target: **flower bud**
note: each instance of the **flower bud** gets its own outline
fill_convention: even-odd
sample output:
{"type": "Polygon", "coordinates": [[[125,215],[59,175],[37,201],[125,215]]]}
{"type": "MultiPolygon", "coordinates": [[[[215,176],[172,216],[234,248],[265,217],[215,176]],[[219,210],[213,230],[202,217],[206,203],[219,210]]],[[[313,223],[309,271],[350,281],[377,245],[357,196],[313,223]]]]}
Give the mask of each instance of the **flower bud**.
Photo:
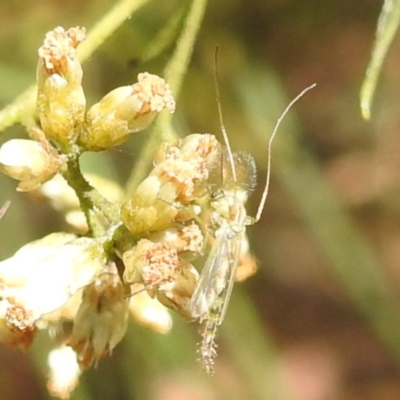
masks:
{"type": "Polygon", "coordinates": [[[156,165],[150,175],[157,175],[162,179],[171,182],[178,192],[177,200],[183,204],[187,204],[205,194],[207,189],[206,186],[210,171],[215,164],[220,152],[220,148],[219,144],[214,136],[209,134],[193,134],[180,141],[176,146],[161,144],[157,152],[155,159],[156,165]]]}
{"type": "Polygon", "coordinates": [[[175,274],[174,279],[171,283],[168,283],[160,287],[156,294],[159,301],[167,307],[175,311],[187,320],[193,320],[191,313],[191,299],[199,279],[199,273],[193,265],[186,263],[181,263],[181,267],[179,273],[175,274]]]}
{"type": "Polygon", "coordinates": [[[126,283],[143,283],[146,289],[151,289],[156,288],[165,283],[173,281],[178,269],[180,261],[176,250],[164,242],[156,243],[146,239],[141,239],[134,248],[127,251],[123,254],[123,260],[125,267],[123,278],[126,283]]]}
{"type": "Polygon", "coordinates": [[[65,157],[58,154],[56,150],[48,144],[48,145],[31,140],[23,139],[13,139],[1,145],[0,152],[0,170],[7,175],[13,178],[21,181],[17,187],[17,191],[29,191],[34,189],[53,177],[58,171],[65,161],[65,157]]]}
{"type": "Polygon", "coordinates": [[[101,151],[118,145],[124,142],[130,133],[138,132],[148,127],[159,112],[165,108],[172,114],[175,109],[175,103],[168,84],[161,77],[147,73],[142,73],[138,75],[138,82],[130,86],[121,87],[114,89],[88,110],[86,117],[86,126],[79,138],[79,142],[81,146],[88,150],[95,151],[101,151]]]}
{"type": "Polygon", "coordinates": [[[105,256],[102,244],[92,238],[76,238],[75,235],[64,233],[54,233],[34,242],[27,244],[17,251],[12,257],[0,262],[0,298],[7,302],[9,309],[17,306],[21,308],[19,315],[24,315],[31,321],[36,322],[43,316],[58,310],[66,304],[79,289],[91,283],[105,264],[105,256]]]}
{"type": "Polygon", "coordinates": [[[159,301],[167,307],[177,312],[185,318],[191,320],[190,301],[198,281],[199,275],[196,269],[190,264],[182,260],[178,257],[177,250],[165,242],[155,243],[147,239],[143,239],[138,242],[137,246],[123,254],[123,260],[125,267],[123,278],[126,283],[142,283],[150,296],[156,296],[159,301]]]}
{"type": "Polygon", "coordinates": [[[140,184],[135,193],[121,208],[121,219],[130,232],[135,235],[141,235],[163,230],[169,227],[176,219],[181,221],[189,219],[197,213],[195,212],[190,215],[188,207],[181,207],[206,194],[207,189],[206,185],[210,170],[215,163],[220,150],[219,144],[213,135],[205,134],[193,134],[181,141],[175,147],[164,142],[159,147],[154,159],[155,166],[148,177],[140,184]]]}
{"type": "Polygon", "coordinates": [[[203,235],[198,225],[192,221],[192,222],[184,226],[178,225],[171,226],[165,230],[151,235],[150,239],[155,242],[165,242],[170,246],[176,249],[178,253],[189,253],[198,256],[202,252],[204,239],[203,235]]]}
{"type": "Polygon", "coordinates": [[[77,315],[75,319],[72,334],[67,343],[78,353],[78,359],[80,364],[83,368],[87,368],[91,366],[93,362],[110,354],[113,349],[120,341],[126,332],[128,316],[128,301],[126,297],[127,293],[125,287],[121,281],[115,264],[110,264],[95,280],[95,281],[84,289],[82,297],[82,302],[77,315]]]}
{"type": "Polygon", "coordinates": [[[172,222],[178,213],[179,207],[173,203],[177,196],[177,192],[173,184],[168,182],[163,184],[156,175],[148,177],[140,184],[132,198],[125,202],[121,208],[121,219],[129,231],[134,235],[140,235],[144,233],[152,232],[162,230],[168,227],[172,222]]]}
{"type": "Polygon", "coordinates": [[[29,348],[37,333],[37,329],[34,324],[34,320],[32,316],[32,312],[27,311],[12,300],[0,300],[0,342],[11,347],[16,347],[24,351],[25,351],[29,348]]]}
{"type": "Polygon", "coordinates": [[[37,107],[42,128],[46,135],[62,144],[69,144],[73,142],[77,135],[76,127],[82,124],[84,117],[86,101],[81,83],[83,73],[81,65],[77,57],[76,48],[85,38],[85,29],[77,27],[65,31],[62,27],[58,27],[46,34],[43,46],[38,49],[39,57],[37,69],[37,82],[38,86],[37,101],[37,107]]]}

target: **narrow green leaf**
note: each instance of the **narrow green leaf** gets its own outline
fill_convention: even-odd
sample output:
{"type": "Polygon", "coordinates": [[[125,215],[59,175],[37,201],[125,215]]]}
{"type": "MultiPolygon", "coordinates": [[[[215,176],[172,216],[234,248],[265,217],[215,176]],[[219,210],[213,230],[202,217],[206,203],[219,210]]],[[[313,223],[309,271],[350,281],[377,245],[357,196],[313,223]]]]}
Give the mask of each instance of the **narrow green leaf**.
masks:
{"type": "Polygon", "coordinates": [[[360,105],[363,118],[367,120],[370,118],[372,101],[375,91],[380,72],[385,58],[399,25],[400,17],[400,0],[385,0],[377,25],[376,36],[371,58],[370,62],[367,69],[365,79],[362,85],[360,96],[360,105]]]}

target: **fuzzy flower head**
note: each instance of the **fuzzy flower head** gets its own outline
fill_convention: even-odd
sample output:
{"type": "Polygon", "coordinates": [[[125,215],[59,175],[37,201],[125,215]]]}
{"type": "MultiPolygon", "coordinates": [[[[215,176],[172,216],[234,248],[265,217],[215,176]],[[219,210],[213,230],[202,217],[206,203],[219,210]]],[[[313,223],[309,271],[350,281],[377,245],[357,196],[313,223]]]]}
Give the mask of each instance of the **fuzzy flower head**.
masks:
{"type": "Polygon", "coordinates": [[[68,340],[68,344],[77,352],[79,364],[84,368],[89,368],[93,362],[97,362],[101,358],[110,354],[113,349],[120,341],[126,332],[128,315],[128,304],[127,295],[125,287],[121,281],[116,268],[115,264],[109,264],[105,270],[95,279],[93,283],[84,288],[81,305],[74,321],[73,330],[71,336],[68,340]]]}
{"type": "Polygon", "coordinates": [[[77,57],[76,48],[85,38],[85,29],[77,27],[65,31],[62,27],[58,27],[47,33],[43,44],[38,51],[39,57],[37,69],[37,82],[38,86],[37,101],[37,106],[40,122],[43,130],[48,137],[57,141],[62,145],[69,145],[77,138],[76,127],[83,123],[86,101],[82,86],[82,79],[83,73],[81,65],[77,57]]]}
{"type": "MultiPolygon", "coordinates": [[[[165,80],[155,75],[146,72],[138,74],[138,82],[132,85],[132,95],[128,100],[126,106],[131,105],[138,113],[143,115],[155,112],[160,112],[164,109],[167,109],[171,114],[174,113],[176,104],[169,86],[165,81],[165,80]]],[[[129,111],[129,107],[124,107],[119,112],[123,115],[125,111],[129,111]]]]}
{"type": "Polygon", "coordinates": [[[157,151],[154,160],[155,167],[148,176],[139,186],[131,198],[124,203],[121,209],[121,218],[124,224],[133,235],[141,235],[160,231],[168,228],[177,219],[182,220],[183,215],[192,201],[204,195],[207,191],[207,181],[211,170],[215,164],[220,150],[219,144],[213,135],[205,134],[193,134],[173,145],[162,143],[157,151]]]}
{"type": "Polygon", "coordinates": [[[161,78],[156,75],[145,72],[138,75],[138,82],[129,86],[125,86],[114,89],[88,110],[86,117],[85,129],[79,137],[79,144],[87,150],[96,151],[101,151],[118,145],[122,143],[128,138],[129,134],[140,131],[148,127],[154,119],[158,113],[165,109],[172,113],[175,111],[175,102],[168,84],[161,78]]]}
{"type": "Polygon", "coordinates": [[[61,27],[56,27],[54,30],[47,33],[43,45],[38,49],[38,54],[45,68],[50,75],[56,73],[60,75],[66,75],[68,72],[68,64],[74,61],[77,55],[76,48],[86,37],[86,32],[85,28],[77,27],[68,29],[67,31],[61,27]]]}
{"type": "Polygon", "coordinates": [[[163,242],[176,249],[178,253],[190,253],[193,255],[198,255],[202,252],[204,241],[204,237],[199,226],[193,221],[192,221],[186,225],[177,224],[170,227],[165,230],[152,235],[150,240],[157,242],[163,242]]]}
{"type": "Polygon", "coordinates": [[[177,250],[164,242],[156,243],[146,239],[141,239],[133,249],[129,250],[123,254],[123,260],[125,265],[124,280],[127,283],[143,283],[146,288],[151,289],[172,281],[179,270],[180,263],[177,250]]]}
{"type": "Polygon", "coordinates": [[[177,188],[178,194],[177,200],[186,204],[197,198],[202,196],[206,191],[206,182],[220,150],[219,144],[214,136],[209,134],[193,134],[181,140],[176,146],[161,146],[155,160],[157,164],[155,169],[151,173],[159,176],[170,182],[177,188]]]}
{"type": "MultiPolygon", "coordinates": [[[[123,260],[125,267],[123,278],[127,284],[138,283],[142,284],[151,297],[156,297],[165,306],[177,312],[188,320],[192,319],[190,313],[190,300],[197,284],[199,275],[196,269],[190,264],[180,258],[176,249],[166,242],[153,242],[147,239],[143,239],[138,242],[137,246],[123,254],[123,260]]],[[[136,295],[134,291],[132,295],[136,295]]]]}
{"type": "Polygon", "coordinates": [[[159,289],[156,294],[158,299],[162,304],[178,313],[187,320],[193,320],[191,309],[191,299],[194,291],[197,286],[199,278],[199,274],[195,267],[191,264],[186,262],[182,262],[179,272],[174,276],[174,280],[163,285],[159,289]]]}

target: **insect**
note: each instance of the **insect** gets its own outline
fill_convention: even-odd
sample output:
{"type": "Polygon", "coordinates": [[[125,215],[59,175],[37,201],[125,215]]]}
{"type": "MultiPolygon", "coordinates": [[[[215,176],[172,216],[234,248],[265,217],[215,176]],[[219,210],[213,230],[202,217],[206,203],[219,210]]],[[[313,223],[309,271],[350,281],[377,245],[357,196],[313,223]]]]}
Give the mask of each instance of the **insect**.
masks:
{"type": "Polygon", "coordinates": [[[232,153],[226,131],[224,126],[219,98],[218,86],[216,86],[218,110],[220,119],[220,123],[230,167],[230,181],[223,183],[223,187],[215,191],[211,196],[210,204],[212,211],[210,219],[211,225],[215,227],[215,239],[200,276],[199,281],[191,300],[191,316],[205,323],[200,347],[201,359],[205,372],[211,375],[214,373],[214,361],[217,354],[215,339],[217,335],[218,328],[224,320],[235,280],[236,271],[241,253],[242,247],[246,239],[246,226],[255,224],[260,220],[268,194],[270,180],[271,158],[271,146],[281,122],[291,107],[308,91],[317,86],[313,84],[305,89],[289,103],[278,120],[268,143],[267,173],[264,189],[255,218],[248,216],[245,208],[243,194],[246,194],[246,188],[240,186],[238,181],[237,166],[254,163],[250,155],[246,155],[247,160],[243,161],[239,153],[232,153]]]}

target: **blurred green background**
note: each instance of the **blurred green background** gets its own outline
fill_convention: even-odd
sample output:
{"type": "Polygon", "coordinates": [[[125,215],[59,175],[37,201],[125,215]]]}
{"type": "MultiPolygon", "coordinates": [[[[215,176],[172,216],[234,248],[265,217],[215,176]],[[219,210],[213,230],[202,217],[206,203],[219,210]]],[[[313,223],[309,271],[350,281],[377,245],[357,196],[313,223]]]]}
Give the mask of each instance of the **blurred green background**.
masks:
{"type": "MultiPolygon", "coordinates": [[[[177,104],[174,126],[181,137],[196,132],[220,133],[213,79],[215,47],[219,46],[219,82],[225,122],[233,149],[249,151],[257,160],[260,184],[248,203],[249,215],[255,215],[263,186],[267,157],[267,142],[274,125],[287,103],[305,87],[314,82],[319,86],[298,102],[283,124],[273,148],[271,191],[260,223],[248,229],[251,248],[258,260],[259,272],[244,283],[235,286],[227,316],[221,328],[215,377],[205,376],[195,358],[200,327],[174,316],[174,328],[169,335],[161,335],[131,323],[128,333],[111,358],[100,361],[97,367],[84,374],[72,400],[212,400],[216,399],[319,400],[387,400],[400,398],[400,133],[399,105],[400,91],[400,50],[396,40],[384,65],[370,122],[363,122],[359,109],[359,93],[371,52],[381,1],[367,1],[217,0],[209,2],[177,104]]],[[[130,18],[84,63],[84,87],[90,105],[110,90],[135,81],[137,73],[147,71],[162,75],[174,48],[188,1],[151,1],[130,18]],[[175,17],[177,30],[157,57],[149,57],[155,38],[171,19],[175,17]]],[[[109,0],[66,1],[44,0],[0,0],[0,104],[4,107],[35,81],[37,51],[46,32],[59,25],[66,27],[81,25],[89,28],[115,4],[109,0]]],[[[0,223],[0,258],[11,256],[21,245],[63,228],[62,217],[47,204],[15,190],[16,182],[0,175],[0,205],[9,199],[12,205],[0,223]]],[[[45,341],[43,336],[28,354],[0,346],[0,400],[49,399],[44,385],[45,341]]],[[[85,170],[101,174],[125,184],[148,139],[146,131],[133,136],[120,150],[85,156],[85,170]]],[[[2,131],[1,142],[26,135],[21,125],[2,131]]]]}

